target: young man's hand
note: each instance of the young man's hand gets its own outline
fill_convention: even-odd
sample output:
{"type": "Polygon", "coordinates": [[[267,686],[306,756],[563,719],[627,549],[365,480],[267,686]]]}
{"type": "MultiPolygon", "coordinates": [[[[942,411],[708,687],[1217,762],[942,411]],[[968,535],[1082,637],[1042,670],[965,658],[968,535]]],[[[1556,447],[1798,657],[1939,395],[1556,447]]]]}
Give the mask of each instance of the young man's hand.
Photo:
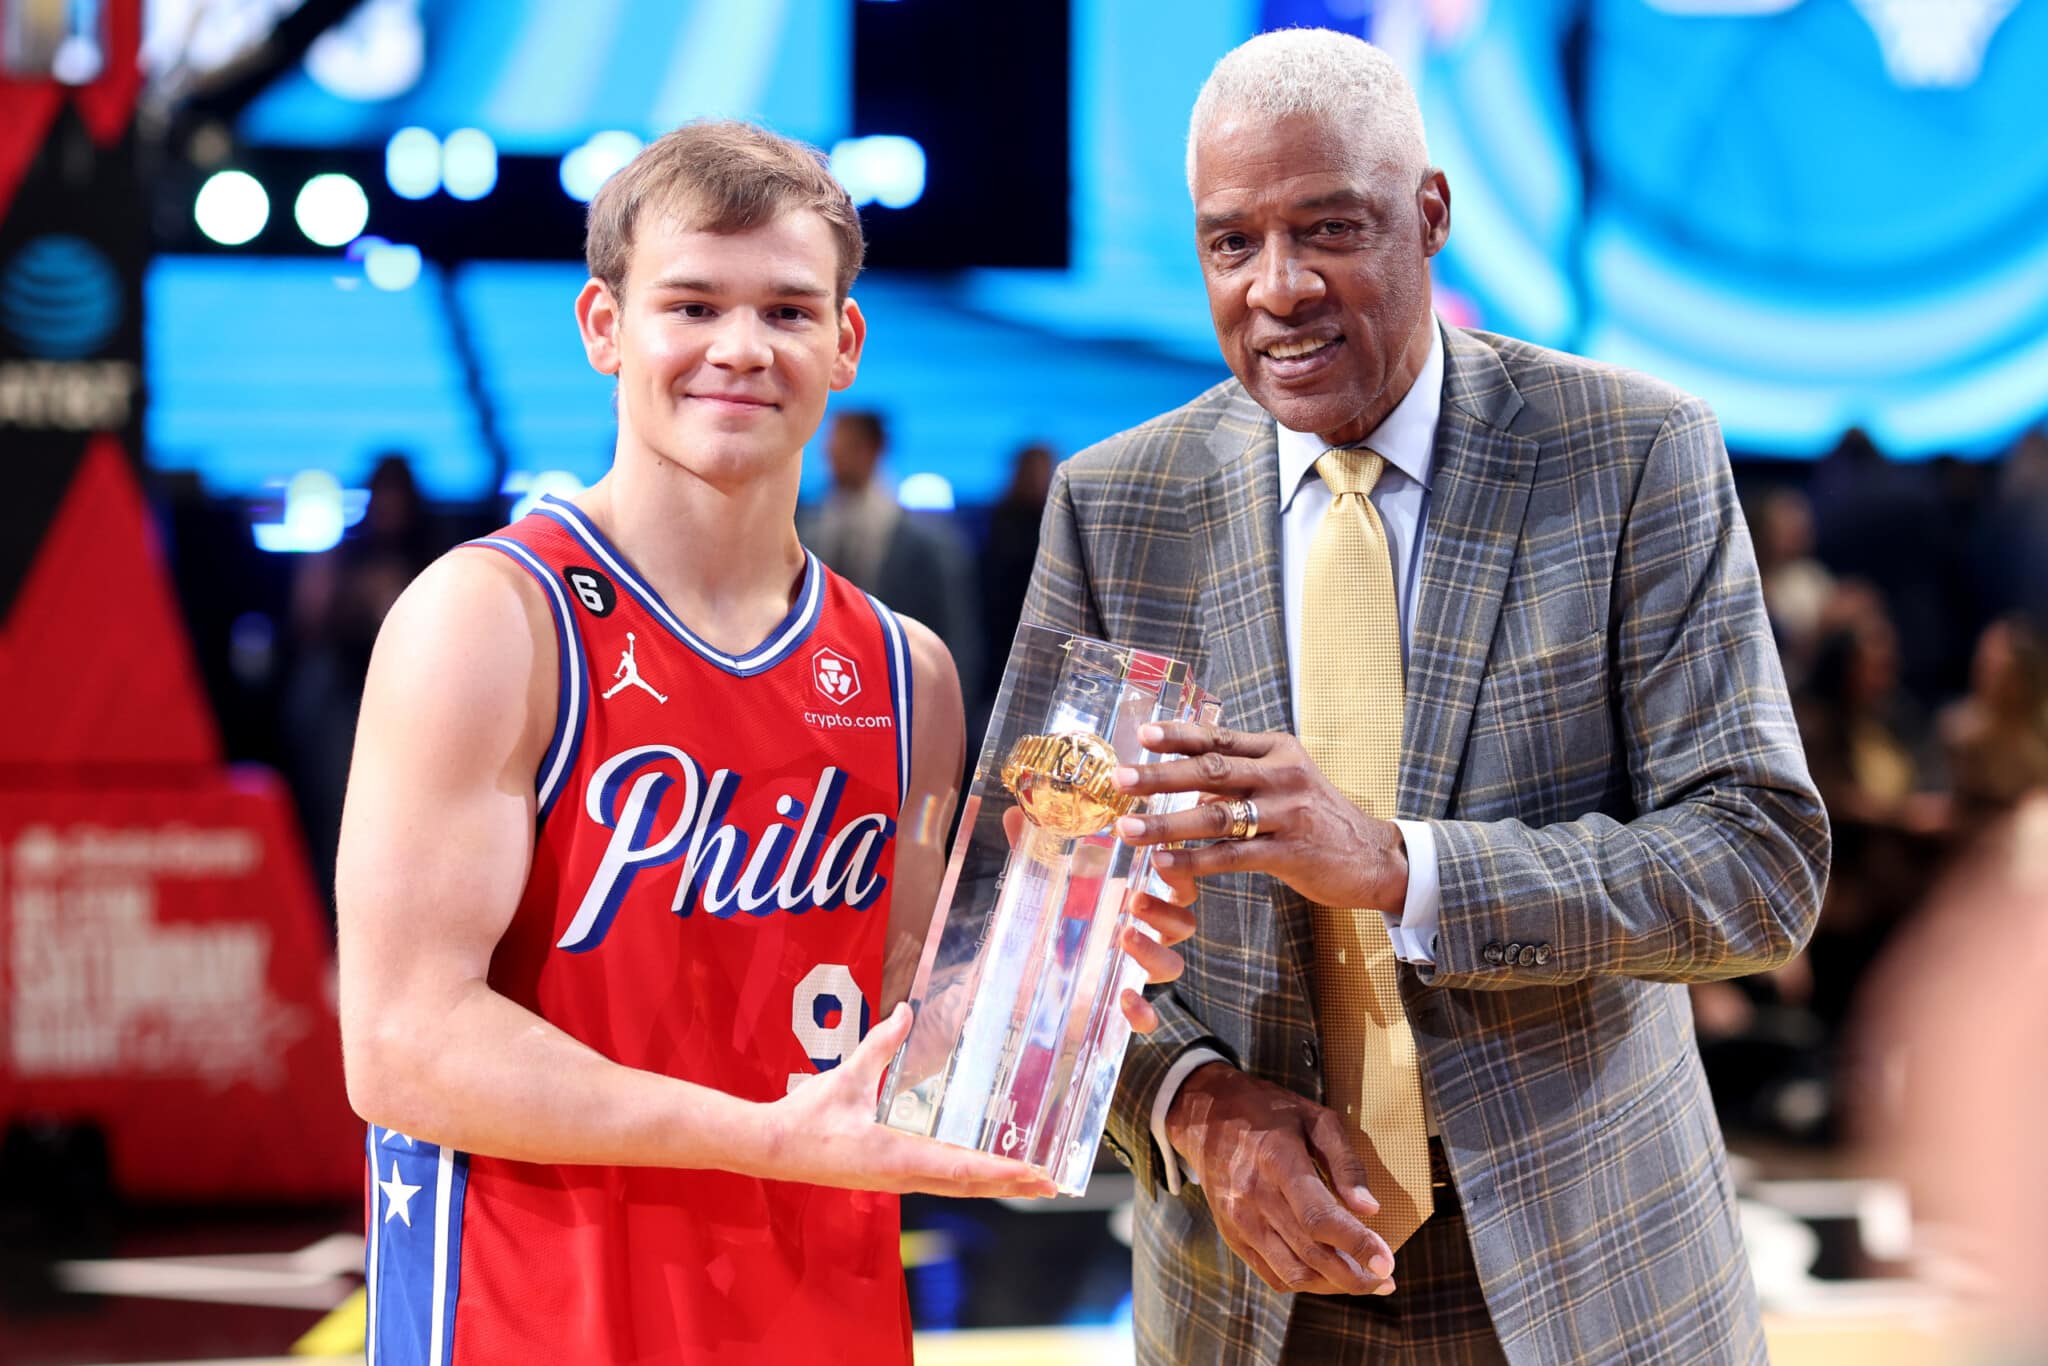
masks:
{"type": "Polygon", "coordinates": [[[848,1188],[975,1197],[1040,1197],[1054,1194],[1052,1180],[1021,1163],[902,1132],[879,1123],[874,1116],[883,1075],[910,1028],[913,1012],[905,1003],[874,1028],[837,1067],[807,1079],[786,1097],[767,1106],[768,1129],[761,1157],[751,1173],[760,1177],[848,1188]]]}

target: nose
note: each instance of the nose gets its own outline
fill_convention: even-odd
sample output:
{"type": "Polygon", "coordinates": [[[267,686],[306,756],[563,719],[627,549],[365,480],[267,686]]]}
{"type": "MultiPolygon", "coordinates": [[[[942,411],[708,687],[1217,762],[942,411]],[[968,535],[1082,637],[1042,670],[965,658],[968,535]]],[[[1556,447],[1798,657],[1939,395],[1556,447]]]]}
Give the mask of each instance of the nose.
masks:
{"type": "Polygon", "coordinates": [[[716,332],[706,353],[708,363],[732,370],[749,371],[768,368],[773,362],[772,336],[766,322],[750,309],[734,308],[718,319],[716,332]]]}
{"type": "Polygon", "coordinates": [[[1278,318],[1291,317],[1305,305],[1321,299],[1326,289],[1319,274],[1301,260],[1290,237],[1277,234],[1265,244],[1246,299],[1250,306],[1278,318]]]}

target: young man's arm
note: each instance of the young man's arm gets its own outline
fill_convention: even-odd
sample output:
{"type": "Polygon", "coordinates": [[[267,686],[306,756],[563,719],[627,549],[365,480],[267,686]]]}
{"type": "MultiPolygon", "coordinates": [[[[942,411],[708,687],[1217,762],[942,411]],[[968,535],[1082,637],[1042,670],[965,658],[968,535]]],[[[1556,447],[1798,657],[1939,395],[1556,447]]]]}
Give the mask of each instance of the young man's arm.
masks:
{"type": "Polygon", "coordinates": [[[780,1102],[759,1104],[613,1062],[488,986],[490,958],[519,904],[532,857],[536,810],[534,775],[556,718],[554,625],[535,585],[512,563],[492,554],[456,552],[431,567],[394,607],[379,637],[367,683],[343,824],[337,881],[344,1058],[351,1103],[368,1122],[454,1148],[528,1161],[720,1168],[758,1176],[861,1188],[979,1195],[1050,1194],[1050,1185],[1018,1164],[888,1131],[872,1121],[880,1075],[909,1025],[907,1010],[880,1023],[844,1063],[780,1102]]]}

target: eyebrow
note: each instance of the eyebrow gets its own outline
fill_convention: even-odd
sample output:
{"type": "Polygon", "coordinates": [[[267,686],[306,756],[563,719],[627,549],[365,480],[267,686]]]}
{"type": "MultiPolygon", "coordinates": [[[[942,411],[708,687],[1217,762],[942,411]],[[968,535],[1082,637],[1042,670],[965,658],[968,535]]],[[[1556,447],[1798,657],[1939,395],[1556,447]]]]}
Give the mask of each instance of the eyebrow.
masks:
{"type": "MultiPolygon", "coordinates": [[[[1348,187],[1294,202],[1287,206],[1287,211],[1292,213],[1317,211],[1337,207],[1364,208],[1371,206],[1371,198],[1348,187]]],[[[1204,233],[1239,223],[1247,216],[1242,210],[1222,213],[1198,215],[1198,226],[1204,233]]]]}
{"type": "MultiPolygon", "coordinates": [[[[655,280],[651,288],[664,292],[715,295],[725,292],[725,287],[714,281],[691,277],[669,276],[655,280]]],[[[771,284],[767,293],[777,298],[822,299],[831,296],[832,292],[828,287],[808,281],[782,281],[771,284]]]]}

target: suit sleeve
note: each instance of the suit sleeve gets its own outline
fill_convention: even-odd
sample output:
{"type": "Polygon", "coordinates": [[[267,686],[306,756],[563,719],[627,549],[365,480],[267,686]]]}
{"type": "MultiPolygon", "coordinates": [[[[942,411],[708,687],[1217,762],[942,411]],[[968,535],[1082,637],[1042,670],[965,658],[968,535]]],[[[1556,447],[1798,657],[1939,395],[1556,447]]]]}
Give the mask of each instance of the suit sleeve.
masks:
{"type": "Polygon", "coordinates": [[[1763,604],[1750,538],[1740,513],[1718,426],[1705,404],[1687,397],[1670,410],[1645,459],[1621,538],[1613,575],[1609,647],[1617,723],[1636,817],[1625,822],[1600,813],[1538,829],[1515,820],[1434,822],[1441,896],[1437,964],[1422,977],[1433,985],[1503,989],[1611,974],[1678,983],[1731,977],[1778,967],[1803,948],[1818,914],[1830,849],[1826,816],[1807,770],[1763,604]]]}
{"type": "MultiPolygon", "coordinates": [[[[1173,1062],[1190,1047],[1206,1046],[1231,1059],[1235,1053],[1196,1019],[1166,985],[1147,989],[1162,1024],[1152,1035],[1132,1035],[1112,1104],[1105,1143],[1133,1172],[1148,1194],[1166,1179],[1164,1164],[1172,1155],[1159,1153],[1151,1135],[1150,1118],[1153,1097],[1173,1062]]],[[[1067,466],[1056,469],[1042,523],[1039,548],[1022,615],[1024,623],[1098,637],[1105,635],[1100,613],[1092,593],[1067,466]]]]}

